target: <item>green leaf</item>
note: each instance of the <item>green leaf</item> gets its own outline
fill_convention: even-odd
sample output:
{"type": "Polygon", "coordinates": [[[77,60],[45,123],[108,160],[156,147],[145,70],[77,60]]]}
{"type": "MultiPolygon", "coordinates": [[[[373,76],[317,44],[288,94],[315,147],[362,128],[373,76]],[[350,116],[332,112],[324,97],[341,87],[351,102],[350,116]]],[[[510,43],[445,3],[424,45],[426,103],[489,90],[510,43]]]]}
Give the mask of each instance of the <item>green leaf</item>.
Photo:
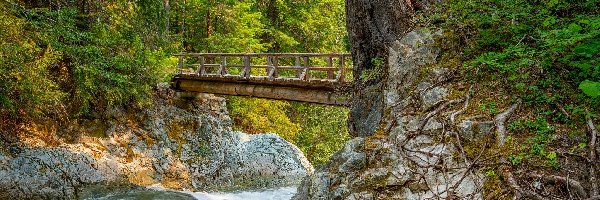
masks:
{"type": "Polygon", "coordinates": [[[583,28],[579,25],[575,23],[571,23],[573,24],[569,24],[568,29],[572,32],[579,33],[582,29],[583,28]]]}
{"type": "Polygon", "coordinates": [[[581,83],[580,82],[579,89],[580,89],[587,95],[595,98],[596,97],[600,96],[600,82],[597,82],[586,80],[581,83]]]}
{"type": "Polygon", "coordinates": [[[573,51],[578,55],[590,58],[594,56],[599,53],[600,53],[600,39],[592,39],[588,41],[587,41],[576,46],[573,51]]]}

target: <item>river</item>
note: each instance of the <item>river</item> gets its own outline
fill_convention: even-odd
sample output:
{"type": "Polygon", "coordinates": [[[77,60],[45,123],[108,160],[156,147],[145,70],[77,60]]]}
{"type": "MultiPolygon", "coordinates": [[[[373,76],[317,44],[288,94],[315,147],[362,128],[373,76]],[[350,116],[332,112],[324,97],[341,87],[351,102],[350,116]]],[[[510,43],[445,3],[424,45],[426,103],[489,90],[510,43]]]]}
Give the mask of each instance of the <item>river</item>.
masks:
{"type": "Polygon", "coordinates": [[[169,200],[173,199],[182,200],[195,200],[193,199],[202,200],[286,200],[291,199],[296,192],[296,187],[286,187],[257,190],[228,192],[201,192],[179,191],[174,191],[165,189],[160,186],[153,186],[143,189],[138,188],[136,189],[117,189],[118,191],[111,189],[97,189],[89,192],[81,199],[88,200],[169,200]]]}

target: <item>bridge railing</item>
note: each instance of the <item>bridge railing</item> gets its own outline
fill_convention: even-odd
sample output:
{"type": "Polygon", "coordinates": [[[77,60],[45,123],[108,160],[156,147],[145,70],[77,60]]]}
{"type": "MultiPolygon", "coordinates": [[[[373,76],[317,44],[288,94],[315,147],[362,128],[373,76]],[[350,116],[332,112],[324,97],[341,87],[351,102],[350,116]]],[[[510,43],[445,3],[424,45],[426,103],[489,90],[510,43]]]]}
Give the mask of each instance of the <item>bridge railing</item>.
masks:
{"type": "Polygon", "coordinates": [[[351,55],[346,53],[239,53],[189,53],[187,54],[177,54],[179,59],[178,68],[178,74],[193,75],[201,77],[224,77],[238,79],[255,79],[278,80],[291,80],[310,81],[315,80],[339,82],[346,82],[352,80],[352,66],[351,55]]]}

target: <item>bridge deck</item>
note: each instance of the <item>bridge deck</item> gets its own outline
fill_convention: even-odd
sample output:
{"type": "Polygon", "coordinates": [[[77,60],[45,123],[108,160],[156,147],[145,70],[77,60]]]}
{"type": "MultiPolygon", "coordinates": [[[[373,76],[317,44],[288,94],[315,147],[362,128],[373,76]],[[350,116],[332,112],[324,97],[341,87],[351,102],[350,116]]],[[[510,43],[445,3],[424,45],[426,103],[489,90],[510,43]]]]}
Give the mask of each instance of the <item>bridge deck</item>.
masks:
{"type": "Polygon", "coordinates": [[[214,53],[179,54],[179,66],[178,73],[173,77],[174,88],[180,91],[245,96],[326,104],[339,105],[348,105],[349,93],[344,91],[351,83],[344,80],[352,80],[350,67],[348,68],[350,54],[331,54],[297,53],[280,54],[270,53],[233,54],[214,53]]]}

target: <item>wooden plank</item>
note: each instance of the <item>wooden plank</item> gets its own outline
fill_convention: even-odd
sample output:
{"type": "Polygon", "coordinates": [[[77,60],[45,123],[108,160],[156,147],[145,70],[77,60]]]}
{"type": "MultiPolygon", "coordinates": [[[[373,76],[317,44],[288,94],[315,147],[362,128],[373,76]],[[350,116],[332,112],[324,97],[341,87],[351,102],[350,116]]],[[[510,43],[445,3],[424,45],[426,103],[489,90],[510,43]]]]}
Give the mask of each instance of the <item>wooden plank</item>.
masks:
{"type": "Polygon", "coordinates": [[[303,69],[303,67],[293,66],[278,66],[278,69],[289,70],[299,70],[303,69]]]}
{"type": "Polygon", "coordinates": [[[310,78],[309,69],[309,58],[310,57],[306,56],[304,58],[304,64],[302,72],[302,76],[301,74],[300,79],[304,80],[308,80],[310,78]]]}
{"type": "Polygon", "coordinates": [[[281,87],[266,85],[256,85],[240,83],[218,82],[204,82],[184,80],[179,80],[176,84],[176,90],[181,91],[207,93],[242,96],[247,96],[272,99],[295,101],[334,105],[341,105],[345,106],[349,104],[350,100],[349,94],[330,91],[313,90],[304,88],[281,87]]]}
{"type": "Polygon", "coordinates": [[[311,67],[313,66],[309,67],[311,71],[335,71],[338,69],[334,67],[311,67]]]}
{"type": "Polygon", "coordinates": [[[267,69],[267,76],[269,79],[273,79],[274,78],[273,74],[274,76],[275,67],[273,65],[273,60],[272,62],[273,57],[267,57],[267,66],[268,66],[271,68],[267,69]]]}
{"type": "Polygon", "coordinates": [[[301,73],[302,71],[300,70],[304,68],[301,65],[300,58],[301,57],[297,56],[295,58],[295,68],[296,66],[298,70],[296,70],[296,78],[300,78],[301,77],[301,73]]]}
{"type": "Polygon", "coordinates": [[[228,82],[248,84],[273,85],[271,86],[291,87],[310,88],[319,90],[334,91],[338,87],[346,87],[352,83],[341,83],[329,80],[314,80],[307,81],[296,78],[290,77],[280,77],[272,79],[273,80],[268,79],[264,80],[253,77],[247,79],[238,75],[227,75],[220,77],[219,76],[209,77],[204,76],[202,77],[192,74],[182,74],[176,75],[173,79],[173,81],[182,80],[186,80],[202,82],[228,82]]]}
{"type": "Polygon", "coordinates": [[[279,68],[278,61],[278,56],[273,56],[273,64],[274,68],[273,73],[273,77],[276,78],[278,77],[278,72],[279,68]]]}

